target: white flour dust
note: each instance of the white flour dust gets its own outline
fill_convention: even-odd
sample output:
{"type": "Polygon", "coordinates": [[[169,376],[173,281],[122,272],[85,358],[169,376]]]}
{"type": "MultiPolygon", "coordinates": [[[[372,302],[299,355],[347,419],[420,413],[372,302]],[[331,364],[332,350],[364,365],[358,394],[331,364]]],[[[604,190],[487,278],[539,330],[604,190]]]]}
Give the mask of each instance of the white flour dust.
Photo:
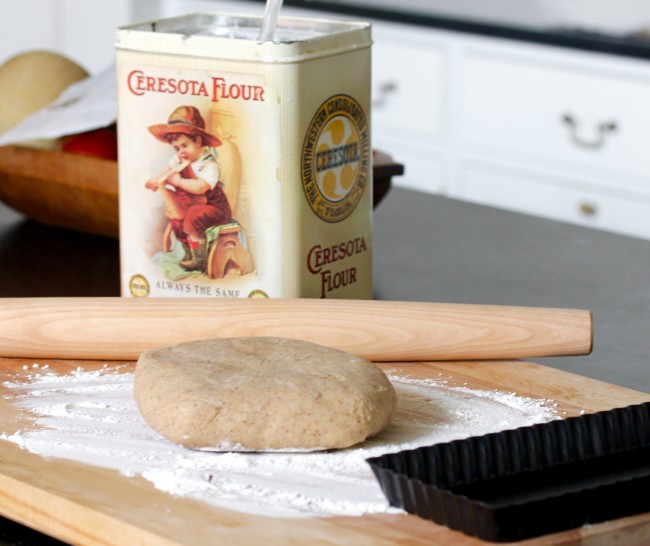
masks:
{"type": "Polygon", "coordinates": [[[548,421],[558,417],[553,401],[527,398],[515,394],[448,386],[445,380],[418,380],[387,373],[398,393],[398,409],[392,425],[381,434],[355,447],[332,452],[290,453],[212,453],[189,450],[163,439],[144,422],[133,399],[133,376],[131,372],[117,373],[115,367],[92,371],[79,369],[65,375],[58,375],[35,364],[29,376],[17,375],[14,381],[4,383],[3,396],[28,412],[34,422],[33,426],[10,435],[0,433],[0,439],[18,444],[22,448],[45,457],[57,457],[115,470],[126,476],[142,476],[167,493],[194,499],[232,510],[261,515],[279,517],[351,515],[397,511],[389,506],[366,461],[367,457],[548,421]]]}

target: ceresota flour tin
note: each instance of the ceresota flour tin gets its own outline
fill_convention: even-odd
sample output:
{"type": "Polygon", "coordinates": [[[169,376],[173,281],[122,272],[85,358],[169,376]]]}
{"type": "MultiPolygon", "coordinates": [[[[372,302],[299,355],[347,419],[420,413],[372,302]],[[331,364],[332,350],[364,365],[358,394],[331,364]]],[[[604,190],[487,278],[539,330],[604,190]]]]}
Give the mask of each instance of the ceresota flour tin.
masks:
{"type": "Polygon", "coordinates": [[[371,255],[372,175],[370,130],[370,24],[304,19],[279,19],[273,42],[256,41],[263,18],[232,14],[202,13],[120,28],[117,37],[120,231],[122,290],[123,296],[371,298],[371,255]]]}

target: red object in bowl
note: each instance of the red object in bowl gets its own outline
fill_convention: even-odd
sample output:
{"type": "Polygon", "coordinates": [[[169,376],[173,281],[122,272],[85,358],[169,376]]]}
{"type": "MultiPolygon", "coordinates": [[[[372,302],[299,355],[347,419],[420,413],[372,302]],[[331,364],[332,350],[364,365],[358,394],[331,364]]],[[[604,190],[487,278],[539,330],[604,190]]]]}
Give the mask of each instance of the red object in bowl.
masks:
{"type": "Polygon", "coordinates": [[[102,128],[68,137],[62,145],[62,151],[113,160],[117,160],[118,151],[117,140],[117,135],[114,130],[107,128],[102,128]]]}

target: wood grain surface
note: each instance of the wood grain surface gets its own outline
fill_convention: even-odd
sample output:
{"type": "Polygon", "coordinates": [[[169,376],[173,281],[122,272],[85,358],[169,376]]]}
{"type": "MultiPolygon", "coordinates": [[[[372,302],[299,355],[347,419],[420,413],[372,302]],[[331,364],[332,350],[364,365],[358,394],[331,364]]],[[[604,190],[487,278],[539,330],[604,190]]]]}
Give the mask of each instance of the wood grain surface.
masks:
{"type": "MultiPolygon", "coordinates": [[[[173,546],[198,546],[216,544],[245,545],[257,544],[276,545],[300,544],[319,545],[436,545],[472,546],[483,543],[477,539],[411,515],[389,514],[346,517],[290,519],[264,517],[230,511],[163,493],[141,478],[128,478],[114,471],[57,459],[48,459],[23,451],[14,444],[0,441],[0,514],[72,544],[122,546],[126,544],[173,546]]],[[[395,362],[380,364],[382,368],[415,378],[445,377],[449,383],[479,389],[494,389],[555,400],[559,413],[569,416],[649,401],[649,395],[528,362],[510,361],[411,363],[395,362]]],[[[516,543],[522,546],[575,545],[612,546],[632,546],[650,543],[650,514],[642,514],[516,543]]],[[[0,433],[10,434],[26,426],[20,411],[7,400],[0,397],[0,433]]],[[[31,366],[33,360],[0,359],[0,384],[31,366]]],[[[104,362],[38,360],[60,374],[81,366],[88,370],[102,367],[104,362]]]]}
{"type": "Polygon", "coordinates": [[[592,350],[593,330],[591,313],[587,310],[417,302],[349,300],[282,299],[127,298],[0,298],[0,357],[40,357],[86,359],[136,360],[143,350],[198,339],[245,336],[276,336],[302,339],[347,351],[374,361],[407,361],[524,358],[587,354],[592,350]]]}

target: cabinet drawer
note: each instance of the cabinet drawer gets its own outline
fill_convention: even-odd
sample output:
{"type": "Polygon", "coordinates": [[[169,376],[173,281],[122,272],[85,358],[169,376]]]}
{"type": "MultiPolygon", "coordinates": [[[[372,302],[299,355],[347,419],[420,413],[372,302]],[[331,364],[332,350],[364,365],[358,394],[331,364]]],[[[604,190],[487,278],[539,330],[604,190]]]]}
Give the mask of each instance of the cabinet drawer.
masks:
{"type": "Polygon", "coordinates": [[[650,155],[647,150],[650,139],[650,78],[570,64],[562,61],[492,57],[478,53],[465,56],[462,65],[461,135],[465,143],[501,148],[506,151],[526,154],[540,158],[576,163],[595,169],[608,169],[637,176],[648,176],[650,172],[650,155]]]}
{"type": "Polygon", "coordinates": [[[572,180],[550,179],[545,175],[520,171],[511,171],[492,166],[470,165],[462,169],[458,183],[453,192],[455,196],[470,201],[496,207],[634,236],[650,239],[650,196],[627,194],[610,194],[598,188],[593,188],[572,180]]]}
{"type": "Polygon", "coordinates": [[[372,54],[373,60],[372,93],[373,99],[373,130],[388,135],[397,133],[407,138],[413,134],[436,139],[443,135],[445,123],[444,119],[446,94],[445,89],[445,58],[442,50],[430,45],[403,44],[378,32],[375,35],[372,54]]]}
{"type": "Polygon", "coordinates": [[[393,178],[391,183],[395,186],[403,187],[429,193],[443,193],[446,188],[448,177],[448,166],[445,156],[430,147],[420,145],[416,143],[402,141],[389,138],[373,137],[373,148],[388,153],[398,163],[404,165],[404,174],[393,178]]]}

